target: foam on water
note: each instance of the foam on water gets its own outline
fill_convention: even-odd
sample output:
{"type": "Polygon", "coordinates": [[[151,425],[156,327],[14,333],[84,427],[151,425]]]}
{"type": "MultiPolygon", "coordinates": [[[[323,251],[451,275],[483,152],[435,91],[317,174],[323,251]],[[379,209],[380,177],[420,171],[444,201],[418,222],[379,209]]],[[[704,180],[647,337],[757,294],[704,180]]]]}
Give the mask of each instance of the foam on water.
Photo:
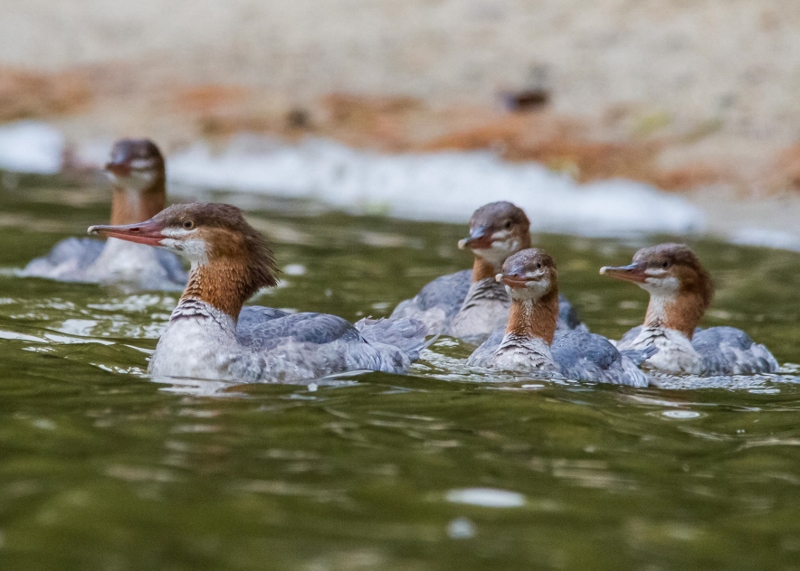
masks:
{"type": "MultiPolygon", "coordinates": [[[[475,209],[486,202],[505,199],[516,203],[530,214],[533,230],[593,236],[620,236],[645,233],[692,234],[706,230],[706,214],[683,197],[664,193],[649,185],[626,180],[609,180],[586,184],[576,183],[571,177],[532,162],[509,163],[489,152],[456,152],[389,154],[353,149],[329,140],[309,139],[296,146],[262,136],[242,135],[233,138],[225,149],[215,154],[205,143],[198,143],[168,158],[168,174],[173,194],[193,195],[197,188],[226,190],[291,198],[310,199],[333,208],[355,213],[375,213],[410,219],[464,223],[475,209]]],[[[67,149],[65,137],[58,129],[42,121],[24,120],[0,125],[0,169],[23,173],[54,174],[61,170],[68,149],[71,166],[101,168],[112,141],[90,141],[67,149]]],[[[723,237],[734,243],[800,251],[800,235],[768,228],[744,227],[723,237]]]]}
{"type": "Polygon", "coordinates": [[[508,508],[521,507],[525,505],[525,498],[522,494],[515,492],[506,490],[490,488],[466,488],[449,490],[445,496],[447,501],[454,503],[461,503],[484,507],[497,508],[508,508]]]}
{"type": "Polygon", "coordinates": [[[728,237],[732,243],[742,245],[757,246],[794,251],[800,251],[800,236],[793,233],[783,231],[754,227],[748,227],[737,231],[728,237]]]}
{"type": "Polygon", "coordinates": [[[705,229],[705,217],[701,211],[682,198],[661,192],[649,185],[625,180],[611,180],[581,185],[565,174],[553,172],[536,163],[508,163],[489,152],[453,152],[414,154],[386,154],[352,149],[331,141],[309,140],[298,145],[287,145],[241,136],[220,154],[214,154],[201,142],[170,158],[168,172],[169,181],[194,187],[215,188],[293,198],[315,199],[335,208],[357,213],[380,213],[407,219],[453,222],[465,222],[475,209],[489,201],[508,199],[528,211],[535,231],[563,232],[594,236],[616,236],[634,233],[695,233],[705,229]]]}
{"type": "MultiPolygon", "coordinates": [[[[529,213],[534,231],[561,232],[592,236],[617,236],[635,233],[696,233],[705,229],[705,215],[683,198],[664,193],[648,185],[625,180],[611,180],[581,185],[565,174],[553,172],[536,163],[509,163],[488,152],[454,152],[403,154],[387,154],[353,149],[331,141],[311,139],[297,145],[290,145],[263,137],[244,135],[234,138],[224,151],[215,155],[203,142],[168,158],[168,176],[174,193],[188,192],[185,186],[316,200],[330,207],[356,213],[377,213],[409,219],[464,223],[476,208],[492,200],[511,200],[529,213]]],[[[0,169],[53,175],[61,169],[65,154],[65,138],[56,128],[39,121],[20,121],[0,126],[0,169]]],[[[81,165],[102,164],[99,144],[88,143],[73,149],[71,161],[81,165]]]]}
{"type": "Polygon", "coordinates": [[[0,125],[0,169],[24,173],[47,174],[56,174],[61,170],[65,149],[65,139],[60,131],[44,122],[28,120],[24,120],[0,125]]]}

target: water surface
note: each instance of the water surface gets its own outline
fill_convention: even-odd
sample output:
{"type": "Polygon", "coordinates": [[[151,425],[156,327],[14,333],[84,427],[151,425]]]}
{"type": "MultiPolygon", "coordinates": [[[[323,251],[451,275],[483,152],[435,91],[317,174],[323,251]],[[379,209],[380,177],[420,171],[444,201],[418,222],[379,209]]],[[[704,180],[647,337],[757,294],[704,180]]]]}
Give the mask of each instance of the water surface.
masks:
{"type": "MultiPolygon", "coordinates": [[[[706,389],[686,390],[687,382],[643,390],[536,379],[501,379],[476,376],[457,365],[470,349],[443,338],[408,377],[375,373],[309,386],[228,386],[203,381],[174,386],[145,377],[146,361],[178,297],[174,294],[132,293],[95,286],[20,279],[7,270],[0,275],[0,568],[183,569],[419,569],[785,567],[800,561],[800,387],[788,366],[786,374],[705,382],[706,389]]],[[[340,314],[349,319],[383,315],[433,277],[469,266],[468,256],[453,247],[465,228],[321,212],[312,205],[219,195],[247,207],[252,223],[272,237],[284,273],[282,287],[255,298],[255,303],[340,314]]],[[[717,281],[718,295],[705,324],[742,326],[784,362],[799,361],[798,255],[697,240],[691,242],[717,281]]],[[[50,179],[5,177],[0,200],[0,267],[10,270],[49,250],[53,242],[107,219],[107,192],[101,186],[84,188],[50,179]]],[[[647,296],[635,287],[596,275],[600,265],[625,263],[637,247],[670,237],[604,241],[545,234],[534,239],[558,260],[562,288],[594,331],[616,337],[642,319],[647,296]]]]}

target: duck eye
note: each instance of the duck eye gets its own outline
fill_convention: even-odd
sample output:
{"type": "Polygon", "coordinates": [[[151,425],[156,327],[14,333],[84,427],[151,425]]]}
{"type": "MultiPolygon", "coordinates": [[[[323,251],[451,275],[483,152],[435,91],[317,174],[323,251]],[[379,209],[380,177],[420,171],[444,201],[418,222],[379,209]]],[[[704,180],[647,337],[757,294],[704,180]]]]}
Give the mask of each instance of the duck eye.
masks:
{"type": "Polygon", "coordinates": [[[189,230],[193,229],[194,227],[194,222],[191,220],[185,220],[182,224],[183,228],[189,230]]]}
{"type": "Polygon", "coordinates": [[[665,261],[661,263],[662,267],[662,268],[667,269],[668,267],[669,269],[670,263],[669,261],[665,261]]]}
{"type": "Polygon", "coordinates": [[[504,227],[504,228],[508,230],[509,229],[512,227],[512,222],[509,220],[505,222],[504,227]]]}
{"type": "Polygon", "coordinates": [[[541,269],[542,265],[541,262],[537,262],[536,267],[537,269],[541,269]]]}

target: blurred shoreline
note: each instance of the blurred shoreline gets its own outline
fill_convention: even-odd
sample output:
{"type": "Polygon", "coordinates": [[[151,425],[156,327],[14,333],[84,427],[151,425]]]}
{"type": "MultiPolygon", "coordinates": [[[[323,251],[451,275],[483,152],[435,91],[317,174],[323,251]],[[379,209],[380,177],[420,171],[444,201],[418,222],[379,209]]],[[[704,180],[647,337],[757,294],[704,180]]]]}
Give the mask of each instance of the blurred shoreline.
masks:
{"type": "Polygon", "coordinates": [[[32,0],[24,3],[4,2],[0,36],[0,121],[41,118],[56,126],[75,145],[128,136],[150,136],[171,153],[202,140],[219,149],[240,132],[275,136],[290,142],[321,137],[361,149],[394,152],[490,150],[508,161],[536,161],[583,182],[622,178],[644,182],[669,191],[680,191],[707,211],[711,227],[732,228],[751,222],[779,231],[792,231],[800,187],[800,63],[800,12],[792,0],[708,0],[691,4],[679,0],[623,1],[544,0],[536,3],[480,0],[368,0],[294,1],[223,0],[122,3],[118,2],[32,0]],[[543,94],[539,103],[523,110],[509,109],[508,101],[531,92],[543,94]]]}

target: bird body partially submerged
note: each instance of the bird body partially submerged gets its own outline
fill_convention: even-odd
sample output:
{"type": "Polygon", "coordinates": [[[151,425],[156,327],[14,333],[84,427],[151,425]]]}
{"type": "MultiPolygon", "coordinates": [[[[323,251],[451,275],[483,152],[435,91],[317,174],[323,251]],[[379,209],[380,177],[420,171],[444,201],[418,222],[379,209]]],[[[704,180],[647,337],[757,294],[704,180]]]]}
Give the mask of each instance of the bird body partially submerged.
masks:
{"type": "MultiPolygon", "coordinates": [[[[472,343],[480,343],[496,330],[504,327],[507,321],[511,300],[503,285],[496,282],[495,276],[501,269],[503,262],[511,255],[530,246],[530,223],[524,212],[510,202],[494,202],[477,209],[470,220],[470,235],[458,243],[459,248],[472,250],[474,257],[472,270],[465,270],[437,278],[425,286],[414,298],[401,302],[392,313],[392,317],[414,317],[424,322],[428,327],[429,333],[450,335],[472,343]]],[[[560,297],[560,308],[558,327],[564,329],[583,328],[573,308],[565,298],[560,297]]]]}
{"type": "MultiPolygon", "coordinates": [[[[133,289],[180,290],[186,284],[187,275],[178,259],[174,254],[111,238],[105,243],[90,239],[68,238],[58,243],[47,256],[32,260],[19,274],[24,277],[38,277],[61,281],[110,284],[120,284],[133,289]]],[[[105,169],[112,182],[113,190],[111,216],[111,224],[118,225],[140,222],[152,217],[164,208],[166,199],[165,172],[164,159],[155,144],[148,140],[123,139],[115,143],[105,169]]]]}
{"type": "Polygon", "coordinates": [[[409,318],[389,321],[364,321],[354,325],[337,316],[315,313],[292,314],[270,308],[243,307],[243,303],[261,288],[275,285],[277,270],[269,244],[245,219],[238,208],[222,204],[187,204],[172,206],[144,223],[121,226],[94,226],[89,232],[169,249],[186,257],[191,263],[189,281],[151,360],[148,371],[153,375],[251,382],[289,382],[313,379],[336,373],[359,370],[406,371],[425,343],[425,325],[409,318]]]}
{"type": "Polygon", "coordinates": [[[651,294],[644,324],[628,331],[616,345],[621,350],[630,349],[641,350],[654,347],[659,350],[645,362],[646,366],[673,374],[716,375],[750,374],[777,371],[778,363],[766,347],[756,343],[743,331],[730,327],[715,327],[699,330],[698,325],[713,298],[713,284],[709,275],[692,250],[682,244],[663,244],[641,249],[634,255],[633,263],[627,266],[601,268],[600,273],[634,283],[651,294]]]}
{"type": "Polygon", "coordinates": [[[585,331],[557,330],[559,310],[556,267],[552,258],[541,250],[528,248],[508,258],[497,278],[507,289],[512,300],[508,323],[504,332],[496,331],[469,357],[467,365],[492,368],[516,372],[557,375],[573,379],[641,387],[648,385],[648,378],[637,366],[636,359],[631,359],[631,355],[623,355],[605,338],[585,331]]]}

